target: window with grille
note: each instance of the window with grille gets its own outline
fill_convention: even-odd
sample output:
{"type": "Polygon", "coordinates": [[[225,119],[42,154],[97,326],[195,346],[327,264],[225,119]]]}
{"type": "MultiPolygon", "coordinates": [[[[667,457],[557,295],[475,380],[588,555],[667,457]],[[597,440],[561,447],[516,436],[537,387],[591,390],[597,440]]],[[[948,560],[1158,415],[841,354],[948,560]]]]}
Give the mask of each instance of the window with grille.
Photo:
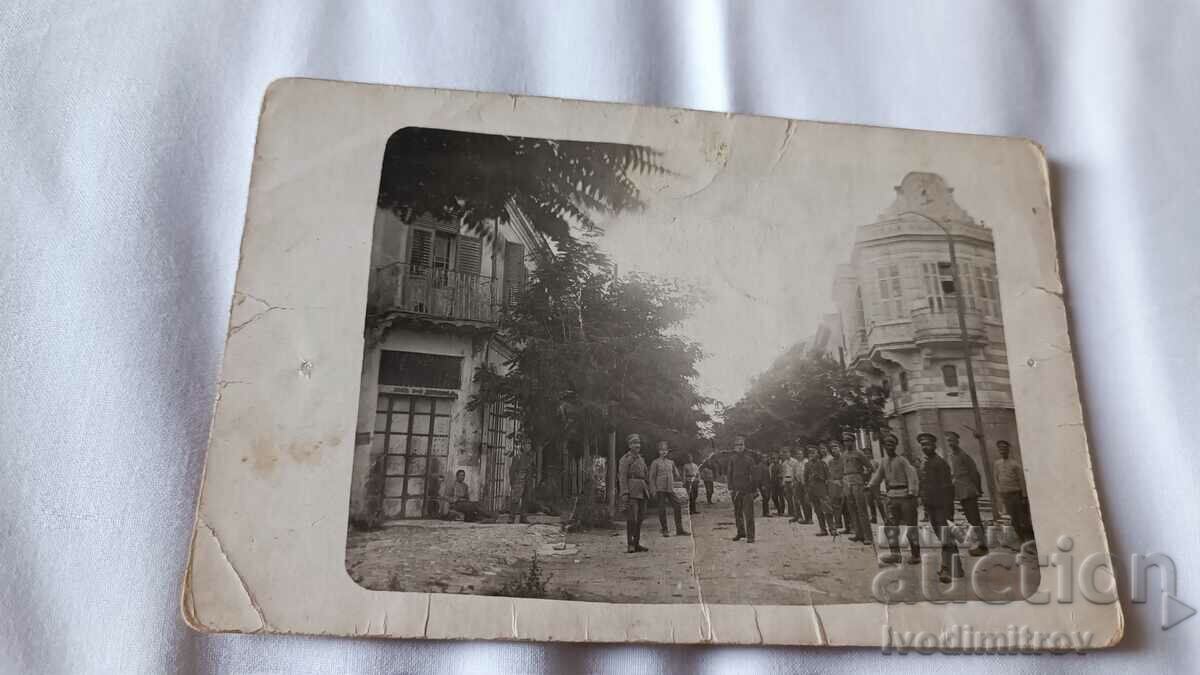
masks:
{"type": "Polygon", "coordinates": [[[899,265],[892,264],[883,266],[878,269],[879,281],[879,316],[884,320],[891,320],[904,318],[903,303],[899,265]]]}
{"type": "Polygon", "coordinates": [[[440,476],[446,471],[448,459],[452,401],[448,399],[382,394],[377,399],[376,420],[372,442],[375,452],[384,457],[383,508],[385,516],[391,518],[417,518],[438,513],[437,496],[440,492],[440,476]]]}

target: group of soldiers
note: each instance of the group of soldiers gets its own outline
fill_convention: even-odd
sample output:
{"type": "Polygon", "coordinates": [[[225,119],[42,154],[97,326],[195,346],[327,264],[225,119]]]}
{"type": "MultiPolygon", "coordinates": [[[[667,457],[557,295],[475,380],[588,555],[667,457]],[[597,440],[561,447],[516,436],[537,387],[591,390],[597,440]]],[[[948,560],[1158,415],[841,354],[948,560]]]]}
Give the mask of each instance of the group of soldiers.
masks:
{"type": "MultiPolygon", "coordinates": [[[[890,433],[880,439],[885,455],[877,460],[858,447],[856,434],[848,433],[822,447],[787,448],[766,454],[746,450],[745,437],[734,438],[733,453],[724,467],[734,508],[737,541],[755,542],[755,500],[761,497],[763,516],[789,516],[793,523],[818,525],[817,536],[848,534],[847,541],[874,546],[871,526],[882,519],[890,551],[879,559],[884,564],[902,563],[899,534],[904,525],[911,553],[903,562],[919,564],[918,505],[924,505],[925,518],[942,544],[939,577],[944,584],[962,573],[957,541],[949,526],[957,504],[971,528],[969,555],[980,556],[988,554],[988,542],[979,508],[979,499],[983,495],[982,478],[974,459],[962,448],[958,433],[946,432],[944,457],[938,450],[938,437],[925,431],[916,437],[923,456],[912,461],[897,452],[899,439],[890,433]]],[[[627,519],[627,552],[634,553],[648,550],[640,542],[641,523],[649,500],[657,500],[663,535],[668,536],[666,507],[674,510],[676,535],[689,534],[682,526],[680,499],[673,493],[679,477],[666,442],[658,444],[658,457],[648,467],[641,455],[641,437],[632,433],[626,440],[628,450],[619,463],[620,492],[627,519]]],[[[1022,466],[1012,457],[1010,444],[1002,439],[995,444],[1000,458],[994,465],[997,495],[1022,543],[1033,539],[1022,466]]],[[[709,504],[712,496],[713,461],[697,467],[689,457],[683,471],[691,512],[696,513],[696,492],[700,479],[706,484],[709,504]]]]}
{"type": "MultiPolygon", "coordinates": [[[[733,540],[755,541],[754,498],[762,496],[763,516],[770,516],[770,501],[774,503],[778,515],[791,515],[791,522],[818,525],[817,537],[849,533],[848,541],[873,545],[871,526],[882,517],[890,552],[880,557],[881,564],[901,563],[899,533],[904,525],[911,553],[903,562],[917,565],[921,560],[918,529],[918,503],[924,506],[925,518],[943,546],[939,578],[944,584],[963,574],[958,555],[958,542],[949,527],[957,503],[970,527],[972,544],[968,554],[980,557],[988,553],[988,542],[978,504],[983,493],[982,478],[974,459],[961,447],[959,434],[947,431],[945,456],[938,453],[938,437],[925,431],[916,436],[923,455],[915,463],[897,452],[900,440],[890,433],[880,439],[885,455],[877,461],[857,447],[857,435],[847,432],[823,450],[815,445],[756,456],[746,452],[744,438],[736,437],[728,481],[733,496],[737,533],[733,540]]],[[[995,444],[1000,458],[994,463],[998,494],[1021,542],[1032,540],[1033,535],[1021,464],[1011,457],[1011,445],[1002,439],[995,444]]]]}
{"type": "Polygon", "coordinates": [[[697,501],[700,484],[704,483],[707,503],[712,505],[715,475],[713,468],[707,464],[702,467],[696,464],[689,453],[681,471],[670,457],[670,447],[666,441],[660,441],[656,447],[658,456],[648,466],[641,454],[642,441],[640,434],[632,433],[626,439],[627,450],[618,463],[618,477],[622,507],[626,514],[627,532],[627,553],[647,552],[648,548],[641,545],[641,527],[647,504],[653,500],[658,505],[658,515],[662,536],[671,537],[666,512],[669,507],[673,512],[675,536],[690,535],[683,525],[682,518],[683,502],[675,493],[676,488],[683,486],[687,495],[687,508],[691,514],[698,513],[697,501]]]}

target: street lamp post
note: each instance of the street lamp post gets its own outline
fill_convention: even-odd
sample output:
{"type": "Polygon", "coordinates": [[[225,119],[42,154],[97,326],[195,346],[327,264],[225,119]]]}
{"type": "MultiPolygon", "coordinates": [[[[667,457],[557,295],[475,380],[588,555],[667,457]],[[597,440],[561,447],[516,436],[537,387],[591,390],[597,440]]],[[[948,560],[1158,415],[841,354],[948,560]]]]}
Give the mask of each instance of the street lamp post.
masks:
{"type": "Polygon", "coordinates": [[[953,283],[955,288],[956,308],[960,332],[960,341],[966,368],[969,394],[974,415],[975,429],[973,434],[979,444],[985,477],[987,481],[990,498],[994,498],[994,486],[991,466],[988,454],[981,411],[978,398],[970,344],[968,338],[965,315],[966,313],[964,291],[957,262],[955,242],[951,233],[946,225],[922,213],[907,210],[898,216],[915,216],[936,225],[943,232],[948,244],[953,283]]]}

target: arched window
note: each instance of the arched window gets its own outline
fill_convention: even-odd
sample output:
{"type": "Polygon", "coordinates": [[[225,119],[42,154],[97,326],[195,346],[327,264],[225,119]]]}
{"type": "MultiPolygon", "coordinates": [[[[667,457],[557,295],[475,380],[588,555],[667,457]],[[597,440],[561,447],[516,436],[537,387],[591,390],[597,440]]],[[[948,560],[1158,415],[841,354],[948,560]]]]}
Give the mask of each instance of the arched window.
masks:
{"type": "Polygon", "coordinates": [[[948,364],[942,367],[942,370],[944,382],[947,387],[956,388],[958,387],[958,378],[956,365],[948,364]]]}
{"type": "Polygon", "coordinates": [[[899,377],[900,387],[903,392],[907,392],[909,389],[909,379],[907,371],[901,371],[899,377]]]}

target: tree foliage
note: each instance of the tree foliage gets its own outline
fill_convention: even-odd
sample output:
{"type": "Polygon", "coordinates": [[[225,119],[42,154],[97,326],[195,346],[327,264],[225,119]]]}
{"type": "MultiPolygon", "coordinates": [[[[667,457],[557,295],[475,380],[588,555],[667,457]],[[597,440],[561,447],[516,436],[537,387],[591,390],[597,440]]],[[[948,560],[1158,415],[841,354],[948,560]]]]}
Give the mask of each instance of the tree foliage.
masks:
{"type": "Polygon", "coordinates": [[[796,442],[813,443],[835,438],[844,430],[866,429],[877,430],[885,426],[883,408],[887,393],[882,388],[867,385],[863,377],[854,371],[847,371],[838,362],[823,355],[810,354],[799,345],[775,360],[770,368],[754,379],[747,394],[733,405],[723,409],[717,435],[722,447],[731,444],[733,435],[745,435],[752,448],[769,449],[796,442]]]}
{"type": "Polygon", "coordinates": [[[573,448],[610,430],[644,433],[648,439],[664,439],[679,443],[698,443],[698,425],[707,419],[702,407],[707,401],[695,389],[696,364],[703,356],[697,344],[672,331],[703,298],[693,289],[679,283],[636,274],[615,277],[609,260],[587,239],[566,240],[539,262],[525,291],[507,312],[498,337],[513,350],[503,375],[485,365],[475,373],[481,392],[470,401],[473,408],[499,400],[518,413],[523,431],[534,444],[543,446],[565,441],[573,448]]]}
{"type": "Polygon", "coordinates": [[[630,176],[636,173],[665,173],[657,152],[645,146],[526,138],[413,127],[399,130],[388,141],[383,161],[378,206],[396,212],[405,223],[426,212],[441,220],[461,223],[469,229],[488,233],[486,222],[509,222],[512,208],[526,216],[535,230],[559,244],[571,237],[573,223],[586,233],[598,230],[592,214],[599,212],[616,212],[643,207],[638,188],[630,176]]]}

